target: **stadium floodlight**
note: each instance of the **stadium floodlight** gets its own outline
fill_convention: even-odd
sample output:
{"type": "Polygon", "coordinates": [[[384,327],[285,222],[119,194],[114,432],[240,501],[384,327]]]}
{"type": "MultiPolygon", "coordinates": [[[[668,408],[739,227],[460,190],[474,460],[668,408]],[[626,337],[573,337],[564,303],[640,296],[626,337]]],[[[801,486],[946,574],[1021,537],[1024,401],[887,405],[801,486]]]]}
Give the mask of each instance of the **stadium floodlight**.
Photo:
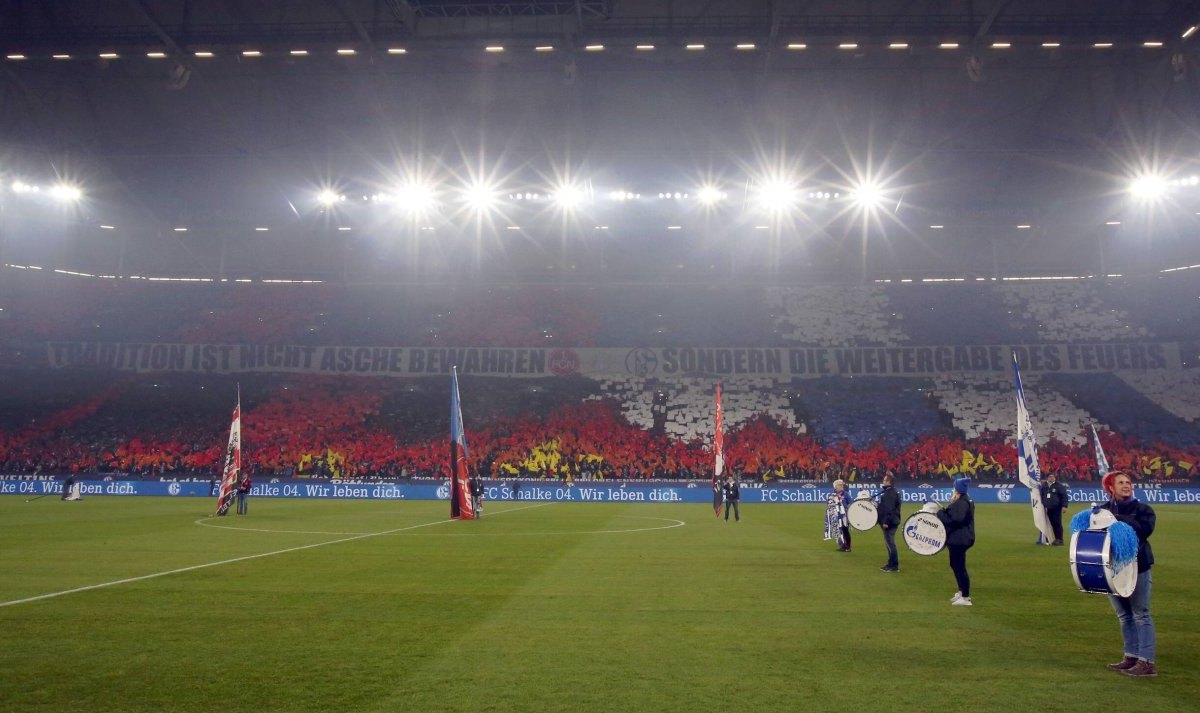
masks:
{"type": "Polygon", "coordinates": [[[33,192],[37,192],[38,188],[35,186],[31,185],[19,180],[15,180],[11,185],[11,190],[17,194],[24,194],[33,192]]]}
{"type": "Polygon", "coordinates": [[[701,187],[696,194],[697,198],[703,205],[710,206],[719,202],[725,198],[726,194],[713,185],[707,185],[701,187]]]}
{"type": "Polygon", "coordinates": [[[340,195],[332,190],[328,189],[324,189],[317,196],[318,202],[325,206],[329,207],[334,205],[340,201],[344,200],[344,196],[340,195]]]}
{"type": "Polygon", "coordinates": [[[556,203],[565,209],[570,209],[575,207],[582,203],[585,197],[584,190],[574,185],[568,184],[564,184],[555,189],[553,196],[556,203]]]}
{"type": "Polygon", "coordinates": [[[797,191],[795,186],[789,182],[782,180],[772,180],[763,184],[758,193],[759,202],[768,209],[774,211],[785,211],[794,205],[797,199],[797,191]]]}
{"type": "Polygon", "coordinates": [[[857,205],[865,209],[874,208],[878,206],[882,201],[884,197],[883,191],[878,185],[871,181],[863,181],[854,187],[852,194],[853,199],[857,205]]]}
{"type": "Polygon", "coordinates": [[[481,211],[487,210],[496,203],[498,196],[497,190],[491,185],[484,183],[473,183],[463,189],[462,196],[465,203],[470,207],[476,210],[481,211]]]}
{"type": "Polygon", "coordinates": [[[410,212],[419,213],[427,210],[433,206],[436,194],[433,187],[424,183],[413,181],[398,188],[395,194],[395,202],[402,208],[410,212]]]}
{"type": "Polygon", "coordinates": [[[1133,178],[1129,189],[1134,198],[1144,201],[1152,201],[1161,198],[1167,191],[1168,183],[1162,176],[1155,174],[1143,174],[1133,178]]]}
{"type": "Polygon", "coordinates": [[[82,191],[78,187],[64,183],[54,185],[48,193],[55,199],[61,202],[67,203],[79,201],[82,197],[82,191]]]}

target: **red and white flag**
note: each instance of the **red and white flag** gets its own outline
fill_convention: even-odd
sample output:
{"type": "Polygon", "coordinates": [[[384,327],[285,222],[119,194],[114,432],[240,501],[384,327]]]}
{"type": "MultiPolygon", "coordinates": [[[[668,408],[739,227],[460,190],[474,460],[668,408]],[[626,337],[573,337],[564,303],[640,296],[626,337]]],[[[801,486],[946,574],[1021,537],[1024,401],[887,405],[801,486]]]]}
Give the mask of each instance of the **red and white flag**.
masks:
{"type": "Polygon", "coordinates": [[[225,516],[233,500],[241,472],[241,427],[240,394],[233,413],[223,472],[218,493],[216,515],[225,516]]]}
{"type": "Polygon", "coordinates": [[[450,428],[450,484],[451,518],[468,520],[476,518],[469,486],[468,451],[462,417],[456,367],[453,367],[452,374],[450,428]]]}

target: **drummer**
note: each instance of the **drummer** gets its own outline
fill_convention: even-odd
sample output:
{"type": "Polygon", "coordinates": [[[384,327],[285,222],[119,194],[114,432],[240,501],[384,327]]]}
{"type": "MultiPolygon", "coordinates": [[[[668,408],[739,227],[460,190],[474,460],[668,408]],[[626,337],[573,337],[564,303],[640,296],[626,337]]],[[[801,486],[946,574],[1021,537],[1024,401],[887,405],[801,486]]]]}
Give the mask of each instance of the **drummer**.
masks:
{"type": "Polygon", "coordinates": [[[1119,620],[1124,644],[1124,658],[1120,663],[1108,664],[1107,668],[1135,677],[1157,677],[1155,661],[1156,632],[1150,611],[1152,578],[1151,571],[1154,560],[1149,538],[1155,529],[1156,515],[1152,507],[1134,498],[1132,481],[1127,474],[1115,471],[1106,474],[1101,484],[1111,499],[1101,507],[1111,512],[1117,520],[1131,526],[1136,533],[1139,543],[1137,558],[1138,573],[1136,586],[1131,596],[1123,597],[1109,594],[1110,600],[1119,620]]]}
{"type": "Polygon", "coordinates": [[[888,555],[887,563],[881,567],[881,571],[893,573],[898,571],[898,554],[895,542],[895,536],[901,521],[900,495],[894,487],[894,476],[889,472],[882,477],[882,490],[879,496],[878,509],[878,517],[888,555]]]}
{"type": "Polygon", "coordinates": [[[966,551],[973,546],[975,540],[974,517],[974,504],[967,493],[971,482],[969,478],[962,477],[954,480],[954,491],[948,508],[938,510],[937,515],[947,530],[947,548],[949,552],[949,562],[959,588],[951,600],[951,604],[957,606],[974,606],[970,597],[970,579],[966,564],[966,551]]]}

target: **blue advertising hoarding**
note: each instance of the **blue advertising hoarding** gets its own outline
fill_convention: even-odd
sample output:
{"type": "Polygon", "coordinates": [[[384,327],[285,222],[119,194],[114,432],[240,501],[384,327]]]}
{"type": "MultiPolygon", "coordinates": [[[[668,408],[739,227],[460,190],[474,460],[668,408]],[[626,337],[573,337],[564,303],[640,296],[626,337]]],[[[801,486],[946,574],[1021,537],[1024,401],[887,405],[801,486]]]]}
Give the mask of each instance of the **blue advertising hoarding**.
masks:
{"type": "MultiPolygon", "coordinates": [[[[651,484],[590,483],[569,485],[553,481],[505,481],[485,481],[485,501],[584,502],[712,503],[712,493],[708,483],[674,481],[651,484]]],[[[448,487],[445,481],[390,483],[359,483],[302,479],[275,479],[255,484],[251,493],[252,497],[347,499],[448,500],[448,487]]],[[[109,495],[126,496],[213,497],[211,482],[95,480],[80,479],[81,496],[109,495]]],[[[833,490],[829,485],[765,484],[742,483],[742,503],[823,503],[833,490]]],[[[1138,487],[1134,493],[1141,501],[1153,504],[1200,504],[1200,487],[1138,487]]],[[[0,495],[42,496],[62,493],[62,481],[45,478],[10,478],[0,479],[0,495]]],[[[1020,486],[984,486],[972,487],[970,496],[978,503],[1029,503],[1029,490],[1020,486]]],[[[951,487],[922,484],[898,487],[903,503],[949,502],[953,492],[951,487]]],[[[1103,502],[1108,499],[1098,486],[1071,488],[1071,503],[1103,502]]],[[[850,484],[849,489],[852,498],[864,489],[873,496],[878,487],[860,488],[850,484]]]]}

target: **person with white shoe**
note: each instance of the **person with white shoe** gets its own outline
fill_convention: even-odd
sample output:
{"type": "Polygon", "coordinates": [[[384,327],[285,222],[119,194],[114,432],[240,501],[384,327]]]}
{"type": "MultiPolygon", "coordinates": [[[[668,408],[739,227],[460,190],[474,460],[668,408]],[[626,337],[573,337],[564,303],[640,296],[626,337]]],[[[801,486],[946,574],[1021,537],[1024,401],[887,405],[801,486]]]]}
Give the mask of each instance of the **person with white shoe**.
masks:
{"type": "Polygon", "coordinates": [[[974,504],[968,494],[970,479],[965,477],[954,480],[954,493],[948,507],[938,511],[937,516],[946,528],[947,532],[946,546],[949,553],[949,562],[959,588],[951,600],[951,604],[957,606],[973,606],[970,594],[971,583],[966,564],[966,553],[974,544],[975,539],[974,522],[974,504]]]}

